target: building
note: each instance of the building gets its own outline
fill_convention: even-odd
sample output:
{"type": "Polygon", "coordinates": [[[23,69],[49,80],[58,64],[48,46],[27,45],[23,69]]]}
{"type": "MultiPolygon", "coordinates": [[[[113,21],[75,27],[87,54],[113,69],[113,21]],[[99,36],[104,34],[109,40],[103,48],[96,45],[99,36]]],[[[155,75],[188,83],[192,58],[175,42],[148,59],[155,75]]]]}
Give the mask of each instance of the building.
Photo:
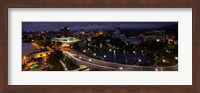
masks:
{"type": "Polygon", "coordinates": [[[51,51],[41,50],[37,49],[30,43],[23,43],[22,54],[22,64],[25,64],[29,61],[34,58],[46,58],[50,52],[53,52],[51,51]]]}
{"type": "Polygon", "coordinates": [[[115,28],[115,30],[112,36],[112,38],[118,38],[122,41],[126,43],[137,45],[141,43],[143,41],[139,38],[135,37],[130,37],[128,38],[124,35],[126,34],[121,34],[120,29],[121,28],[115,28]]]}
{"type": "Polygon", "coordinates": [[[115,28],[114,32],[112,36],[112,38],[121,38],[121,35],[120,28],[115,28]]]}
{"type": "Polygon", "coordinates": [[[61,42],[63,44],[69,44],[70,45],[81,40],[78,39],[73,37],[63,37],[61,38],[54,38],[50,40],[54,42],[58,43],[56,42],[61,42]]]}
{"type": "Polygon", "coordinates": [[[61,35],[65,37],[70,36],[70,34],[71,28],[69,27],[62,27],[60,30],[61,35]]]}

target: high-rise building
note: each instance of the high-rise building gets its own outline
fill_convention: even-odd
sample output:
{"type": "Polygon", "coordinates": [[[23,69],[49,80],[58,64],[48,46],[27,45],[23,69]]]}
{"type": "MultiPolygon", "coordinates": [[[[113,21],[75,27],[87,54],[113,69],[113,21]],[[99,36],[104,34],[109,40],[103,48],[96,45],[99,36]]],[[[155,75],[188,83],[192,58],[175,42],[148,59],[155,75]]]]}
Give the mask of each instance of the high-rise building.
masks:
{"type": "Polygon", "coordinates": [[[71,28],[69,27],[64,27],[60,29],[61,35],[65,37],[68,37],[70,34],[71,28]]]}

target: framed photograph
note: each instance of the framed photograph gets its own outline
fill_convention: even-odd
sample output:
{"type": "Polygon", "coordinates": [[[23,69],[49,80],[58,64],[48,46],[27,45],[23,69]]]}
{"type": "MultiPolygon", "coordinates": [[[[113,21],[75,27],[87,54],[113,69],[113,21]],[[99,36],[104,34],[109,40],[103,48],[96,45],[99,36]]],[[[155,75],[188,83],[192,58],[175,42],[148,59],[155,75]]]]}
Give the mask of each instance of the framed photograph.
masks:
{"type": "Polygon", "coordinates": [[[173,1],[141,0],[132,1],[128,0],[104,0],[100,1],[94,0],[65,1],[53,0],[37,0],[23,1],[1,0],[1,28],[0,35],[1,63],[0,67],[1,77],[0,79],[1,83],[0,91],[13,93],[18,92],[22,93],[29,92],[43,92],[47,93],[64,92],[87,92],[91,93],[96,92],[104,92],[108,93],[117,92],[130,93],[134,92],[141,93],[199,93],[200,89],[199,72],[199,42],[198,38],[199,32],[199,18],[200,0],[177,0],[173,1]]]}

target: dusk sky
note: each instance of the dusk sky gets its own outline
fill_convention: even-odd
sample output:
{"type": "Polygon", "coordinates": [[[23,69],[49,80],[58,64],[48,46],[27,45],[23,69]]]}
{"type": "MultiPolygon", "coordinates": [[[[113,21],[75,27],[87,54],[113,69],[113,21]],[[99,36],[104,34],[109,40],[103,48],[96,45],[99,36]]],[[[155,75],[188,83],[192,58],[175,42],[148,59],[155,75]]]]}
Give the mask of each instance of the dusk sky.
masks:
{"type": "Polygon", "coordinates": [[[113,29],[114,27],[127,28],[133,28],[137,29],[146,28],[157,28],[166,26],[171,25],[178,24],[178,22],[22,22],[22,30],[25,31],[34,31],[32,30],[36,31],[41,30],[54,31],[58,31],[60,28],[65,27],[70,27],[72,31],[77,31],[81,29],[87,30],[100,29],[113,29]]]}

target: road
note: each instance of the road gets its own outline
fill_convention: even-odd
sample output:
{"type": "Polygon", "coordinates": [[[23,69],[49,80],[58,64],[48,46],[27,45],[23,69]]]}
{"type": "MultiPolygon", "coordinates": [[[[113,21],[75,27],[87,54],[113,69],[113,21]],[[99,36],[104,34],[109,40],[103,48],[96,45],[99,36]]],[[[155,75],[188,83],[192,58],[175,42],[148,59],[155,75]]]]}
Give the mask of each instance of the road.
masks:
{"type": "Polygon", "coordinates": [[[108,71],[178,71],[178,66],[176,65],[177,66],[161,67],[150,67],[144,66],[130,65],[114,63],[101,60],[96,59],[89,57],[86,56],[72,49],[68,48],[63,48],[62,50],[65,55],[69,56],[71,60],[77,64],[84,65],[90,68],[94,68],[99,70],[108,71]]]}
{"type": "Polygon", "coordinates": [[[63,67],[65,71],[68,70],[68,69],[62,60],[59,60],[59,61],[63,67]]]}

